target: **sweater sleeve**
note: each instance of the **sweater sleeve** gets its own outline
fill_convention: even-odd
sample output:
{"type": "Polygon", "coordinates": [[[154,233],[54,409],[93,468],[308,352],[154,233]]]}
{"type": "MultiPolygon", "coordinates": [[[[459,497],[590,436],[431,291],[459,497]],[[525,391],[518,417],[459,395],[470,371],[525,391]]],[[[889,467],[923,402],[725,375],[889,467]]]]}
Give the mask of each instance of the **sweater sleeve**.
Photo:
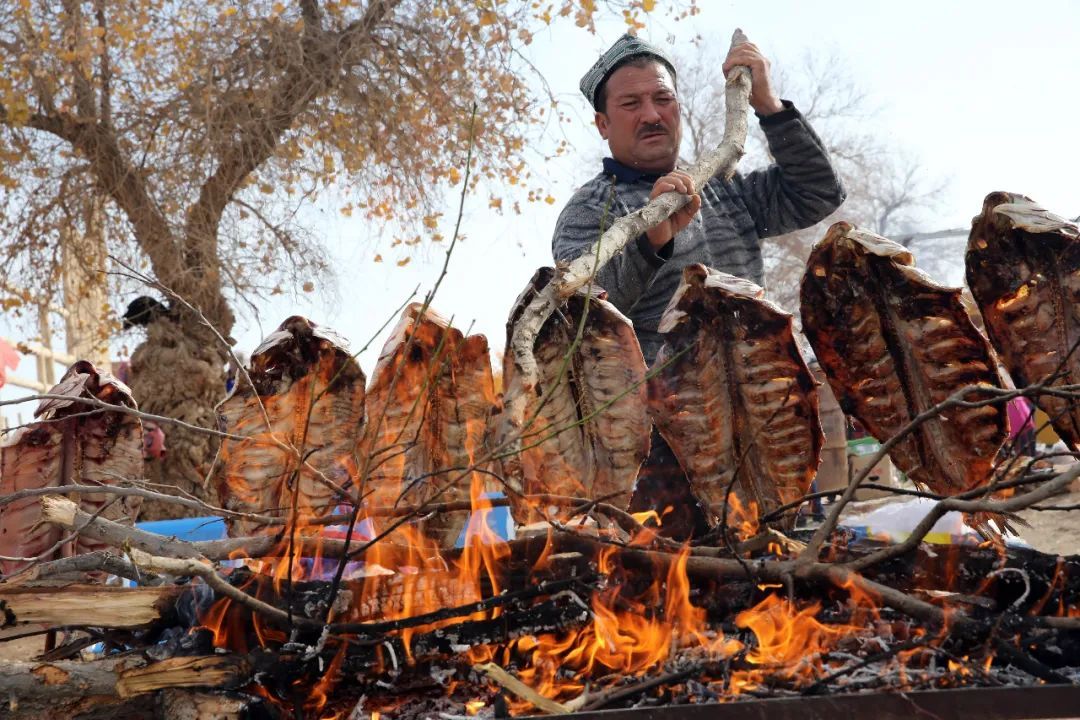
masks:
{"type": "MultiPolygon", "coordinates": [[[[587,251],[626,209],[617,201],[613,184],[601,175],[578,190],[561,213],[557,222],[552,242],[553,255],[556,263],[567,263],[587,251]]],[[[598,272],[595,282],[607,292],[607,299],[621,312],[628,313],[652,282],[658,270],[672,254],[671,242],[657,253],[653,251],[645,235],[631,241],[598,272]]]]}
{"type": "Polygon", "coordinates": [[[732,182],[748,208],[760,237],[776,236],[808,227],[823,219],[839,207],[846,197],[846,192],[822,142],[799,111],[788,101],[784,100],[784,110],[760,120],[775,163],[764,169],[736,176],[732,182]]]}

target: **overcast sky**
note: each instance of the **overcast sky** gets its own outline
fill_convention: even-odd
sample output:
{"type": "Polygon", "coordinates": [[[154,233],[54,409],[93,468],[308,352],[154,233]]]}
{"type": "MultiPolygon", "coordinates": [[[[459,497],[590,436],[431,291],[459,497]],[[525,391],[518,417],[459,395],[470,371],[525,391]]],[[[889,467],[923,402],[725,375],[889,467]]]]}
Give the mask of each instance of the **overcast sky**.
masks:
{"type": "MultiPolygon", "coordinates": [[[[699,0],[703,12],[692,19],[675,23],[659,14],[642,35],[687,54],[695,34],[723,52],[738,25],[777,64],[798,61],[809,48],[838,57],[881,110],[871,128],[922,161],[927,176],[948,178],[948,188],[935,212],[926,216],[924,231],[968,225],[988,191],[1009,190],[1029,195],[1053,211],[1071,218],[1080,214],[1080,144],[1077,127],[1080,116],[1080,2],[1035,0],[1025,3],[992,1],[932,2],[909,0],[899,3],[699,0]]],[[[596,173],[603,146],[591,125],[592,112],[577,91],[578,78],[625,29],[620,21],[601,26],[596,36],[565,22],[536,37],[529,56],[575,119],[565,130],[575,149],[567,157],[532,168],[558,201],[529,207],[526,216],[497,216],[487,209],[486,193],[468,198],[462,228],[465,238],[450,261],[449,273],[433,304],[440,312],[487,335],[494,350],[504,346],[504,323],[512,302],[538,266],[550,263],[550,236],[559,210],[576,186],[596,173]]],[[[396,251],[378,229],[329,209],[306,212],[309,226],[326,240],[340,270],[337,282],[319,280],[317,293],[263,304],[261,324],[244,315],[233,334],[247,353],[288,314],[299,313],[342,332],[359,350],[417,285],[421,295],[433,284],[444,258],[442,245],[423,250],[404,268],[395,267],[396,251]],[[381,253],[387,261],[375,264],[374,254],[381,253]]],[[[359,360],[369,374],[386,333],[381,334],[359,360]]],[[[445,236],[450,236],[458,198],[447,197],[445,236]]]]}

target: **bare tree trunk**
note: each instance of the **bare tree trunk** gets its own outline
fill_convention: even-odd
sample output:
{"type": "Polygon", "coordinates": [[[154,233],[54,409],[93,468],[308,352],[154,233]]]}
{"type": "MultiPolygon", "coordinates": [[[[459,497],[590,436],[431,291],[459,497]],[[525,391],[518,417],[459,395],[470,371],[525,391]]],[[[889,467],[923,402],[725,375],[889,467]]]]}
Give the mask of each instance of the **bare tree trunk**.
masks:
{"type": "MultiPolygon", "coordinates": [[[[146,340],[131,356],[131,377],[133,393],[141,409],[147,412],[179,419],[191,424],[211,428],[216,427],[215,405],[225,396],[223,351],[217,338],[191,313],[181,312],[178,319],[162,318],[150,323],[146,340]]],[[[217,504],[213,488],[204,485],[203,481],[219,445],[215,438],[174,426],[162,428],[166,435],[166,453],[164,459],[146,462],[146,475],[151,481],[162,484],[164,492],[184,492],[217,504]]],[[[148,520],[196,514],[175,505],[149,500],[143,503],[140,518],[148,520]]]]}
{"type": "Polygon", "coordinates": [[[91,361],[100,369],[109,370],[108,329],[104,327],[107,290],[105,271],[105,260],[108,254],[103,217],[103,198],[95,195],[81,204],[85,232],[67,231],[62,241],[62,254],[64,305],[68,313],[66,320],[67,352],[77,358],[91,361]]]}

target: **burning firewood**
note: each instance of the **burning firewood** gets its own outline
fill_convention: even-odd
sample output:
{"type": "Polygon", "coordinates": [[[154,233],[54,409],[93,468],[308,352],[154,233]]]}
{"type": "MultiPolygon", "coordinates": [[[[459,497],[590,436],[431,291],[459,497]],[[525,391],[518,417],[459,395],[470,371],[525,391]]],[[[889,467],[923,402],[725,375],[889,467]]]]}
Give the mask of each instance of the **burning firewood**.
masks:
{"type": "MultiPolygon", "coordinates": [[[[483,459],[490,418],[496,404],[487,338],[481,335],[465,336],[447,320],[418,303],[408,306],[378,360],[369,391],[369,419],[359,454],[364,485],[361,489],[369,504],[377,506],[400,505],[421,506],[428,502],[450,502],[470,499],[470,492],[496,488],[482,464],[478,470],[468,470],[483,459]]],[[[452,546],[469,520],[469,510],[439,513],[423,521],[423,531],[443,546],[452,546]]]]}
{"type": "MultiPolygon", "coordinates": [[[[364,419],[364,375],[340,336],[301,317],[292,316],[262,342],[251,357],[250,383],[239,381],[233,393],[219,406],[219,419],[222,429],[246,439],[223,441],[215,466],[215,481],[224,505],[229,509],[290,517],[294,508],[298,518],[313,518],[330,514],[341,501],[355,474],[354,448],[364,419]]],[[[249,535],[254,526],[245,520],[229,519],[231,533],[249,535]]]]}
{"type": "Polygon", "coordinates": [[[649,409],[660,433],[670,445],[697,493],[706,503],[714,522],[722,517],[729,492],[737,498],[742,508],[766,513],[805,494],[816,472],[823,438],[818,416],[817,386],[794,339],[792,316],[764,299],[764,290],[751,282],[695,264],[684,269],[683,280],[658,325],[666,340],[654,363],[657,373],[649,382],[649,409]]]}
{"type": "MultiPolygon", "coordinates": [[[[603,291],[579,289],[542,325],[533,349],[540,373],[536,392],[527,398],[521,458],[525,494],[548,494],[605,500],[625,508],[640,466],[649,452],[650,425],[646,408],[645,363],[631,322],[604,299],[603,291]]],[[[515,304],[508,323],[508,344],[513,337],[516,325],[531,301],[553,278],[552,268],[540,269],[515,304]]],[[[512,355],[508,350],[504,363],[504,383],[510,390],[518,386],[511,381],[515,371],[512,355]]],[[[517,502],[512,507],[519,523],[535,519],[536,513],[517,502]]]]}
{"type": "MultiPolygon", "coordinates": [[[[985,338],[973,325],[962,304],[960,289],[940,286],[913,266],[913,257],[905,248],[887,239],[842,222],[833,225],[811,253],[800,293],[804,329],[842,407],[882,441],[893,438],[914,418],[969,384],[1000,388],[993,352],[985,338]]],[[[950,495],[982,485],[989,479],[1007,430],[1004,408],[988,404],[982,407],[949,407],[898,441],[889,453],[897,466],[915,482],[941,494],[950,495]]]]}
{"type": "MultiPolygon", "coordinates": [[[[0,595],[8,622],[65,622],[134,651],[116,655],[136,662],[94,687],[94,699],[128,712],[130,698],[165,687],[218,688],[225,670],[230,687],[265,699],[272,710],[308,717],[327,717],[356,706],[362,718],[393,709],[394,718],[432,718],[433,707],[457,716],[496,701],[502,689],[477,680],[474,670],[505,667],[500,686],[512,675],[530,688],[510,691],[527,699],[501,698],[515,716],[540,697],[586,710],[682,698],[693,703],[803,694],[905,690],[920,686],[978,686],[1070,682],[1080,669],[1080,618],[1074,617],[1080,583],[1078,559],[1011,547],[955,546],[947,552],[912,546],[901,552],[841,535],[824,547],[830,561],[801,562],[774,548],[752,550],[749,559],[732,559],[719,547],[621,546],[573,531],[509,541],[488,566],[466,559],[477,547],[446,551],[437,562],[391,576],[376,545],[361,550],[364,560],[379,555],[378,575],[303,578],[286,585],[244,567],[219,574],[207,559],[222,556],[221,540],[189,543],[122,528],[87,514],[62,498],[44,498],[43,520],[123,546],[131,562],[167,580],[161,587],[113,590],[80,607],[81,588],[12,588],[0,595]],[[368,604],[385,580],[401,601],[368,604]],[[48,603],[56,596],[73,607],[67,618],[48,603]],[[173,585],[168,576],[193,580],[173,585]]],[[[62,663],[81,647],[74,641],[56,649],[48,666],[21,666],[15,674],[0,673],[0,688],[9,708],[39,708],[51,699],[60,707],[100,663],[62,663]]],[[[1080,475],[1080,464],[1008,500],[941,500],[934,509],[1007,511],[1038,504],[1080,475]]],[[[348,548],[318,545],[335,558],[348,548]]]]}
{"type": "MultiPolygon", "coordinates": [[[[37,421],[12,433],[0,448],[0,495],[26,489],[68,485],[108,486],[142,477],[142,427],[138,417],[126,413],[101,409],[79,402],[80,397],[135,409],[136,404],[127,386],[109,374],[100,371],[87,361],[78,361],[70,367],[61,380],[48,394],[66,397],[43,399],[34,413],[37,421]]],[[[39,522],[39,498],[30,497],[0,506],[0,555],[12,557],[34,557],[46,551],[62,538],[57,527],[39,522]]],[[[99,493],[84,493],[79,496],[80,505],[90,513],[100,512],[103,517],[132,524],[137,516],[142,499],[134,496],[118,497],[99,493]]],[[[61,550],[64,555],[93,551],[105,546],[80,538],[61,550]]],[[[17,569],[24,564],[9,560],[0,562],[4,575],[17,569]]]]}
{"type": "MultiPolygon", "coordinates": [[[[1051,386],[1074,385],[1080,382],[1080,352],[1076,347],[1080,320],[1075,309],[1080,298],[1080,231],[1075,224],[1061,219],[1022,195],[995,191],[986,197],[981,214],[975,218],[968,242],[966,262],[968,284],[984,318],[990,338],[1018,387],[1044,382],[1053,375],[1051,386]]],[[[1080,407],[1070,398],[1043,394],[1032,398],[1048,415],[1059,436],[1074,450],[1080,447],[1080,407]]]]}

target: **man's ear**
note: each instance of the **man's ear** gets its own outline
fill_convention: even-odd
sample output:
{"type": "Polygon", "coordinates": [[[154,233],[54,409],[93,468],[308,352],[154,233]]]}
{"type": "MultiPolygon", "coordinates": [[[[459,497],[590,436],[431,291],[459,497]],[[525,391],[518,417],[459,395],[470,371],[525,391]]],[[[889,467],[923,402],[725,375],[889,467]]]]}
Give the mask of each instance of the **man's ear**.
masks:
{"type": "Polygon", "coordinates": [[[604,140],[608,140],[608,133],[609,121],[605,113],[596,112],[594,116],[594,121],[600,135],[604,140]]]}

